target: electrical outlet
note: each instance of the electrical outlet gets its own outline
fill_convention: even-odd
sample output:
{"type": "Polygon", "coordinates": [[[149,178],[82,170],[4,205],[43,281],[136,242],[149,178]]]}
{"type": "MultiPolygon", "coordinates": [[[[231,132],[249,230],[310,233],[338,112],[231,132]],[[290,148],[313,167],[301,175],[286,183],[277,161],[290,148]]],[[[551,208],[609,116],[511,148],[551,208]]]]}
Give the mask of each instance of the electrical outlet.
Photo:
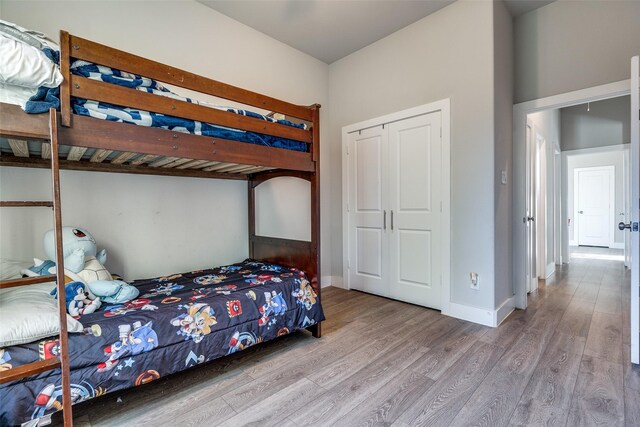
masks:
{"type": "Polygon", "coordinates": [[[479,290],[479,277],[478,273],[472,272],[470,274],[470,285],[471,289],[478,290],[479,290]]]}

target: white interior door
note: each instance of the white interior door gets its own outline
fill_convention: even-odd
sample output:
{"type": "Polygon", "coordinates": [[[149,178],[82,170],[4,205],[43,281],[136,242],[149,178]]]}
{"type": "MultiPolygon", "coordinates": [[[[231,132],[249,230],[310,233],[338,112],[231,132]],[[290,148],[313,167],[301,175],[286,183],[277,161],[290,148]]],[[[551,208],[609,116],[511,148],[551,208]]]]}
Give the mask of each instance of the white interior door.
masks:
{"type": "Polygon", "coordinates": [[[526,246],[525,259],[526,291],[529,293],[537,289],[536,247],[536,227],[535,218],[536,200],[535,177],[536,165],[535,161],[536,157],[536,149],[533,140],[533,125],[528,122],[526,127],[525,168],[525,187],[526,215],[523,220],[526,226],[526,246]]]}
{"type": "Polygon", "coordinates": [[[640,233],[637,228],[640,221],[640,119],[640,58],[636,56],[631,59],[631,141],[630,154],[631,188],[631,221],[628,225],[631,232],[631,307],[630,313],[631,329],[630,337],[631,363],[640,364],[640,233]]]}
{"type": "Polygon", "coordinates": [[[390,282],[389,295],[393,298],[437,309],[441,309],[442,251],[440,247],[442,228],[442,158],[441,113],[439,111],[391,123],[388,127],[389,133],[389,194],[390,282]]]}
{"type": "Polygon", "coordinates": [[[575,169],[574,185],[577,189],[577,213],[578,245],[610,247],[612,240],[614,225],[612,211],[614,204],[613,200],[615,180],[615,167],[582,168],[575,169]]]}
{"type": "Polygon", "coordinates": [[[387,132],[380,126],[349,134],[348,142],[349,162],[349,198],[347,207],[349,218],[349,282],[351,288],[384,296],[388,295],[387,237],[386,222],[388,221],[386,209],[388,165],[387,159],[388,141],[387,132]]]}

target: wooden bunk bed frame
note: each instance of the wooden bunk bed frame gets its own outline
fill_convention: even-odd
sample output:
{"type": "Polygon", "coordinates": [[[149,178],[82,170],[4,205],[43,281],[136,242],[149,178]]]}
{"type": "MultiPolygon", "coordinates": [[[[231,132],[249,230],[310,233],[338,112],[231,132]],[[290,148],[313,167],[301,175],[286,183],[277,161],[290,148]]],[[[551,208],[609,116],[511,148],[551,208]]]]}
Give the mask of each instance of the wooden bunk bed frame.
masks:
{"type": "MultiPolygon", "coordinates": [[[[249,233],[249,257],[304,270],[320,300],[320,232],[319,105],[300,106],[223,83],[62,32],[60,36],[61,47],[60,66],[65,80],[60,89],[61,110],[47,114],[27,114],[17,106],[0,103],[0,136],[8,140],[13,153],[1,153],[0,166],[52,168],[54,202],[2,201],[0,207],[46,206],[54,208],[55,231],[61,230],[60,191],[59,169],[190,177],[246,180],[248,185],[249,233]],[[309,147],[307,152],[260,146],[247,143],[110,121],[72,114],[71,97],[94,100],[252,132],[276,136],[307,143],[309,147]],[[294,177],[309,181],[311,190],[311,242],[260,236],[255,233],[255,192],[258,185],[277,177],[294,177]],[[75,58],[150,78],[175,86],[299,119],[311,123],[310,130],[299,129],[97,81],[70,74],[70,65],[75,58]],[[65,159],[58,157],[58,145],[71,147],[65,159]]],[[[61,303],[61,357],[56,365],[18,368],[3,373],[0,381],[4,382],[58,367],[62,369],[64,425],[72,425],[66,333],[65,308],[61,303]]],[[[40,283],[44,280],[24,279],[0,283],[0,288],[40,283]]],[[[308,328],[315,338],[321,336],[321,327],[319,323],[308,328]]],[[[58,277],[63,277],[63,261],[57,259],[58,277]]],[[[61,239],[56,232],[59,248],[61,239]]]]}

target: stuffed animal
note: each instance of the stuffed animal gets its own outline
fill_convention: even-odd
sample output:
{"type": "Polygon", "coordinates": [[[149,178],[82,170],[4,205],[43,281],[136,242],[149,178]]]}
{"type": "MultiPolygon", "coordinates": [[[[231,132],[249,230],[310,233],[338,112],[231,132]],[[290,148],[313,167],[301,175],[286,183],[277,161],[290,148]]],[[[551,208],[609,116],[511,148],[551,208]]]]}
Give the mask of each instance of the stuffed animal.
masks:
{"type": "MultiPolygon", "coordinates": [[[[107,255],[104,249],[98,252],[95,240],[88,230],[78,227],[63,227],[62,233],[63,239],[63,251],[65,271],[65,282],[77,281],[85,284],[90,297],[97,296],[104,302],[113,303],[122,303],[136,298],[140,292],[135,287],[121,280],[116,280],[103,265],[106,261],[107,255]]],[[[55,274],[55,263],[50,260],[44,260],[34,259],[34,266],[21,272],[25,276],[35,276],[45,274],[55,274]]],[[[44,237],[44,250],[49,259],[55,259],[55,239],[54,230],[49,230],[44,237]]]]}
{"type": "MultiPolygon", "coordinates": [[[[65,300],[68,313],[74,318],[78,318],[82,315],[95,312],[101,305],[100,298],[96,297],[94,299],[90,298],[90,294],[86,291],[85,286],[82,282],[71,282],[66,284],[65,285],[65,300]]],[[[57,287],[51,293],[57,300],[57,287]]]]}
{"type": "MultiPolygon", "coordinates": [[[[79,227],[71,227],[67,226],[62,228],[63,254],[65,268],[75,273],[80,273],[84,268],[88,258],[94,257],[98,263],[102,265],[106,262],[107,255],[105,248],[98,253],[95,239],[87,230],[79,227]]],[[[49,230],[44,236],[43,243],[44,251],[48,258],[52,260],[56,259],[55,246],[55,234],[54,230],[49,230]]],[[[99,271],[95,280],[111,280],[110,274],[99,271]]]]}

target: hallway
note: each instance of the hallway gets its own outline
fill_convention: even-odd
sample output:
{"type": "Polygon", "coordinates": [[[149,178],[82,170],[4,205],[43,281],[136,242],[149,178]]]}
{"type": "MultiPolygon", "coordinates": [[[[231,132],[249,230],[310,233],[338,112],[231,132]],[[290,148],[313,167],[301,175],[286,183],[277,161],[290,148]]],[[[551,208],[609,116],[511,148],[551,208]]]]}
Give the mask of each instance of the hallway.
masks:
{"type": "MultiPolygon", "coordinates": [[[[622,250],[585,247],[573,247],[571,251],[571,263],[558,266],[556,272],[546,281],[540,281],[538,293],[529,296],[529,307],[526,312],[515,312],[512,321],[520,317],[528,317],[541,310],[552,312],[549,328],[555,323],[556,335],[572,342],[572,353],[565,361],[555,360],[554,364],[563,367],[567,388],[573,391],[567,426],[600,424],[623,425],[640,425],[640,369],[632,367],[629,361],[629,324],[630,272],[624,268],[622,250]],[[571,381],[575,381],[575,386],[571,387],[571,381]]],[[[539,380],[541,386],[537,398],[526,402],[527,390],[531,390],[536,378],[534,374],[512,419],[517,424],[538,423],[542,419],[529,417],[542,409],[557,391],[552,377],[547,376],[539,380]],[[526,403],[531,403],[535,410],[526,403]]],[[[539,365],[536,372],[542,372],[539,365]]]]}

